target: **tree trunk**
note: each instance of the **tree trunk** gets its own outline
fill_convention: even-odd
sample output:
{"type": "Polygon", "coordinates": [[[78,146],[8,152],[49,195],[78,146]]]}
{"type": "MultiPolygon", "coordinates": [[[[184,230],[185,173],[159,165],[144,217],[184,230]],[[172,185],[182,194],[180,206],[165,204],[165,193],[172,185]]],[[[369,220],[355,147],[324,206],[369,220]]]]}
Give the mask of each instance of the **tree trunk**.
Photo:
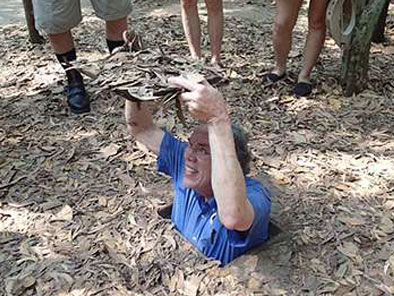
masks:
{"type": "Polygon", "coordinates": [[[376,27],[373,35],[372,42],[378,43],[382,43],[385,41],[385,37],[384,32],[385,34],[386,21],[388,13],[388,9],[390,4],[390,0],[386,0],[386,3],[382,13],[381,14],[378,23],[376,27]]]}
{"type": "Polygon", "coordinates": [[[345,96],[350,96],[359,93],[363,91],[368,81],[369,56],[372,37],[377,23],[386,3],[386,0],[358,0],[354,2],[356,6],[357,16],[356,25],[352,35],[351,42],[349,46],[343,50],[342,58],[341,81],[342,86],[345,96]]]}
{"type": "Polygon", "coordinates": [[[43,39],[39,34],[35,27],[34,15],[33,8],[32,0],[23,0],[23,2],[25,13],[26,20],[29,33],[29,37],[31,42],[34,43],[42,43],[43,39]]]}

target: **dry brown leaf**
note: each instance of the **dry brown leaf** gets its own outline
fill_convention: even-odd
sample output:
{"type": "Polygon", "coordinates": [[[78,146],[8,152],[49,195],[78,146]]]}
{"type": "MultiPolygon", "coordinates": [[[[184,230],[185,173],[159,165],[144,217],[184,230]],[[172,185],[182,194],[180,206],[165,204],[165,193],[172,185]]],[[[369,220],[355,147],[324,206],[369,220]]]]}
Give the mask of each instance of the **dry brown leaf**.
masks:
{"type": "Polygon", "coordinates": [[[99,206],[102,207],[106,207],[108,203],[108,198],[106,196],[98,195],[97,197],[99,206]]]}
{"type": "Polygon", "coordinates": [[[339,111],[342,107],[342,102],[337,98],[331,98],[333,97],[329,98],[329,103],[330,105],[334,110],[339,111]]]}
{"type": "Polygon", "coordinates": [[[171,280],[171,283],[176,283],[176,288],[179,293],[183,293],[185,286],[185,278],[183,272],[179,269],[177,269],[174,276],[174,279],[171,280]]]}
{"type": "Polygon", "coordinates": [[[262,284],[263,283],[259,280],[253,277],[251,277],[248,281],[247,286],[249,289],[254,290],[259,290],[261,288],[262,284]]]}
{"type": "Polygon", "coordinates": [[[357,245],[356,245],[352,242],[344,242],[344,243],[337,247],[337,248],[341,253],[350,258],[354,258],[358,255],[359,251],[359,249],[357,245]]]}
{"type": "Polygon", "coordinates": [[[384,274],[386,274],[387,275],[390,271],[394,276],[394,252],[385,263],[384,270],[384,274]]]}
{"type": "Polygon", "coordinates": [[[361,226],[365,225],[366,222],[364,218],[360,216],[346,216],[342,215],[337,218],[337,219],[342,222],[349,226],[349,227],[356,226],[361,226]]]}
{"type": "Polygon", "coordinates": [[[394,209],[394,200],[389,200],[385,202],[384,206],[387,210],[391,210],[394,209]]]}
{"type": "Polygon", "coordinates": [[[101,149],[100,151],[101,155],[105,158],[108,158],[115,155],[119,152],[120,146],[116,144],[112,143],[107,146],[101,149]]]}
{"type": "Polygon", "coordinates": [[[193,275],[189,277],[184,281],[184,286],[182,290],[183,294],[187,295],[188,296],[196,296],[197,294],[198,289],[200,285],[201,281],[200,277],[196,276],[197,275],[193,275]]]}
{"type": "Polygon", "coordinates": [[[246,255],[238,258],[231,264],[230,268],[232,276],[234,276],[237,280],[241,281],[245,281],[249,278],[251,273],[255,271],[259,258],[255,255],[246,255]]]}
{"type": "Polygon", "coordinates": [[[61,210],[55,215],[51,218],[51,222],[60,221],[71,221],[73,218],[73,212],[72,208],[68,205],[64,205],[61,210]]]}
{"type": "Polygon", "coordinates": [[[394,223],[388,216],[384,216],[381,220],[379,225],[379,229],[384,232],[384,233],[388,235],[388,234],[392,234],[394,231],[394,223]]]}
{"type": "Polygon", "coordinates": [[[346,274],[349,268],[348,262],[345,262],[340,265],[338,269],[335,273],[335,277],[339,279],[342,279],[346,274]]]}

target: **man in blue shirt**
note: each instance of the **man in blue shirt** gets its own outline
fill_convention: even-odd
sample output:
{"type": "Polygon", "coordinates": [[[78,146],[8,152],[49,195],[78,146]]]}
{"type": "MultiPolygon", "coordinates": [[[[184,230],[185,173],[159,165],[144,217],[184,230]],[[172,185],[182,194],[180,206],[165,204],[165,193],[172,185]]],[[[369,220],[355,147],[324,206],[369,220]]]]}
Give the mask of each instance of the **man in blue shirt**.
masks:
{"type": "Polygon", "coordinates": [[[127,100],[125,113],[128,129],[133,136],[158,155],[158,170],[167,174],[172,177],[175,195],[171,218],[172,222],[177,230],[200,251],[206,256],[220,261],[223,265],[228,263],[251,248],[263,243],[268,237],[268,227],[271,202],[268,192],[258,181],[245,176],[248,170],[248,155],[245,137],[238,129],[231,125],[225,102],[221,94],[205,81],[201,84],[182,77],[170,78],[171,85],[187,90],[180,95],[180,99],[186,106],[193,117],[203,123],[193,131],[188,143],[179,141],[153,123],[151,112],[146,104],[139,106],[127,100]]]}

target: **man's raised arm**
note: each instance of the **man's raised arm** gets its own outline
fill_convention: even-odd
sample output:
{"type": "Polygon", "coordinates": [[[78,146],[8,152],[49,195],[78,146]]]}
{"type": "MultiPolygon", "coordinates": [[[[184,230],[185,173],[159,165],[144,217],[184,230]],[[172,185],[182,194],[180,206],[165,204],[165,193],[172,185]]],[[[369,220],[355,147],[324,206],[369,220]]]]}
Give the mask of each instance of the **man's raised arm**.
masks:
{"type": "Polygon", "coordinates": [[[236,154],[236,150],[229,116],[227,111],[225,102],[221,94],[205,81],[203,85],[180,77],[170,79],[170,84],[190,90],[180,95],[181,100],[186,104],[191,115],[195,118],[206,124],[208,128],[212,167],[211,178],[212,189],[218,206],[218,212],[220,220],[227,229],[233,230],[244,231],[249,229],[253,223],[255,215],[253,208],[246,195],[246,186],[244,176],[236,154]]]}
{"type": "Polygon", "coordinates": [[[125,113],[126,123],[128,130],[137,140],[146,146],[153,152],[157,155],[159,153],[160,147],[164,134],[163,130],[162,130],[154,124],[151,111],[148,103],[142,103],[138,104],[130,101],[126,101],[125,109],[125,113]]]}

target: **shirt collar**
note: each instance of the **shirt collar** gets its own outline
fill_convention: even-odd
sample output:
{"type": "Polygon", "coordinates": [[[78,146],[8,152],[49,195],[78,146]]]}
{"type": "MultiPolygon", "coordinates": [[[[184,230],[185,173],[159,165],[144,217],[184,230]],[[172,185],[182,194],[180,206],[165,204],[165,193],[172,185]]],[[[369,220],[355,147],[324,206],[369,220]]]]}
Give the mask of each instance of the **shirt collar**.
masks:
{"type": "Polygon", "coordinates": [[[197,199],[200,207],[203,213],[206,213],[213,210],[216,210],[217,208],[216,200],[215,200],[214,196],[209,197],[208,200],[205,200],[205,198],[197,193],[196,193],[198,198],[197,199]]]}

